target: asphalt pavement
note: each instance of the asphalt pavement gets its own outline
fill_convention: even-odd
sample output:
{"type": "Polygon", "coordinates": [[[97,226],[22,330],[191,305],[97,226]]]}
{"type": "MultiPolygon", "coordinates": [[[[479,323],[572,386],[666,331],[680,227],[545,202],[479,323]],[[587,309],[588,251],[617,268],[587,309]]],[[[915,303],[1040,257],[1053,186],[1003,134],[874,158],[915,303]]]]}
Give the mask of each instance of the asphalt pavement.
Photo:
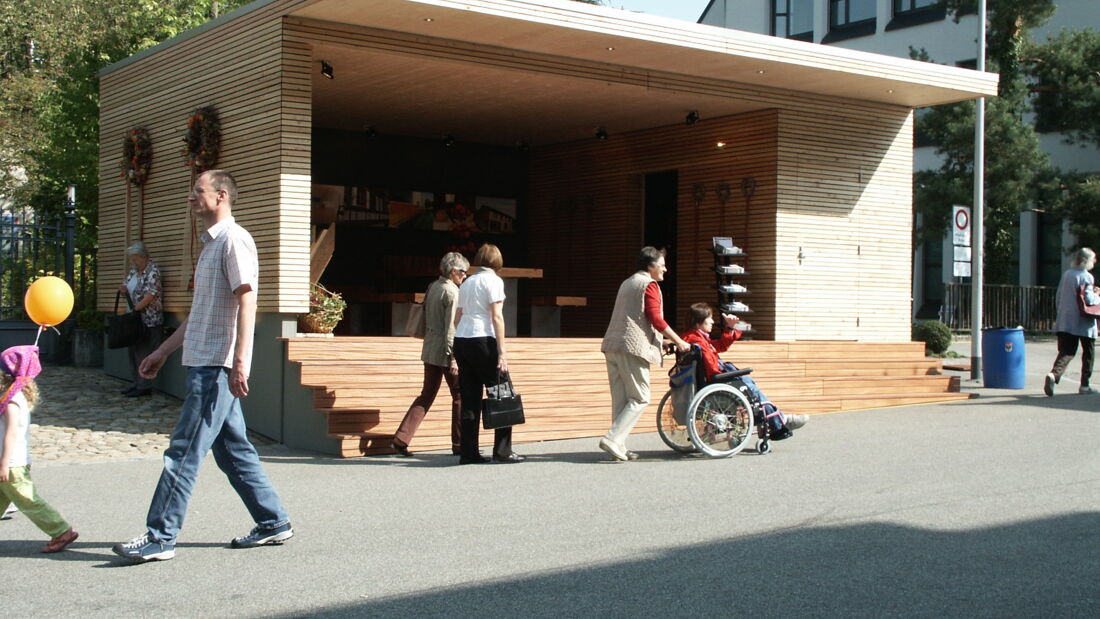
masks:
{"type": "Polygon", "coordinates": [[[1072,373],[1055,398],[1042,396],[1041,379],[1053,358],[1053,344],[1028,342],[1029,383],[1024,390],[990,390],[963,380],[980,397],[959,403],[819,415],[766,456],[747,451],[723,460],[673,454],[655,434],[635,435],[628,445],[643,456],[636,462],[613,464],[591,438],[519,446],[527,463],[459,466],[449,453],[339,460],[277,446],[261,446],[265,465],[290,511],[297,535],[284,546],[234,550],[227,543],[252,527],[247,513],[211,459],[200,477],[174,561],[127,566],[110,552],[110,545],[138,535],[162,463],[154,457],[34,465],[37,488],[82,534],[66,553],[39,555],[45,537],[21,515],[0,523],[0,570],[7,574],[3,605],[9,616],[416,617],[626,617],[770,616],[828,617],[934,616],[969,617],[1100,617],[1100,395],[1077,395],[1072,373]]]}

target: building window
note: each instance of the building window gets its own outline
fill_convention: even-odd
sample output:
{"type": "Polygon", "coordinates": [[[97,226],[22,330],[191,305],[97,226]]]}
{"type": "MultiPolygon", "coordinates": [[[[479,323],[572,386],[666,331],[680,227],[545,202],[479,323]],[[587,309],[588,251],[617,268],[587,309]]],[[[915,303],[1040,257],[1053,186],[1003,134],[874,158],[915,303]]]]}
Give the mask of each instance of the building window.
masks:
{"type": "Polygon", "coordinates": [[[842,27],[876,19],[876,0],[830,0],[830,28],[842,27]]]}
{"type": "Polygon", "coordinates": [[[894,0],[894,14],[897,15],[908,13],[942,5],[942,0],[894,0]]]}
{"type": "Polygon", "coordinates": [[[809,41],[813,41],[813,0],[773,0],[772,35],[781,37],[809,41]]]}
{"type": "Polygon", "coordinates": [[[877,27],[876,19],[877,15],[876,4],[878,0],[829,0],[829,31],[823,39],[821,43],[831,43],[857,37],[873,35],[877,27]]]}
{"type": "Polygon", "coordinates": [[[946,8],[943,0],[893,0],[893,17],[886,27],[886,31],[910,27],[942,20],[946,18],[946,8]]]}

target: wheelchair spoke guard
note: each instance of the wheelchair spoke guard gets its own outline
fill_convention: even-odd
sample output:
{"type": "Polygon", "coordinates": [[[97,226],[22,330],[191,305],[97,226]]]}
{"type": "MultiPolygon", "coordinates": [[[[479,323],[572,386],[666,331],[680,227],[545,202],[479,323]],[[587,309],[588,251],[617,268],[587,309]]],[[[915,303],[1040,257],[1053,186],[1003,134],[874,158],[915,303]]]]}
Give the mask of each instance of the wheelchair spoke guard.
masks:
{"type": "Polygon", "coordinates": [[[745,447],[753,433],[753,421],[750,403],[744,395],[729,385],[720,383],[706,386],[696,394],[688,410],[688,430],[691,442],[701,451],[713,457],[725,457],[733,455],[745,447]]]}

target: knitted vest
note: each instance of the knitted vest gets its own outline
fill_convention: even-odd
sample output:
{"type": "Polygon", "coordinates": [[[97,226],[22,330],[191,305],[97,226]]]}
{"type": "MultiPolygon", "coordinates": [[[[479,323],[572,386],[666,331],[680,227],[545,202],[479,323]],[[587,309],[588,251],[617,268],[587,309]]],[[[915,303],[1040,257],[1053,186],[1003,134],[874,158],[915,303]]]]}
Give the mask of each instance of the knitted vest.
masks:
{"type": "Polygon", "coordinates": [[[624,281],[619,288],[612,316],[601,346],[601,352],[626,353],[643,359],[654,365],[662,365],[661,347],[661,336],[645,316],[644,307],[644,299],[645,291],[650,282],[655,282],[645,271],[639,271],[624,281]]]}

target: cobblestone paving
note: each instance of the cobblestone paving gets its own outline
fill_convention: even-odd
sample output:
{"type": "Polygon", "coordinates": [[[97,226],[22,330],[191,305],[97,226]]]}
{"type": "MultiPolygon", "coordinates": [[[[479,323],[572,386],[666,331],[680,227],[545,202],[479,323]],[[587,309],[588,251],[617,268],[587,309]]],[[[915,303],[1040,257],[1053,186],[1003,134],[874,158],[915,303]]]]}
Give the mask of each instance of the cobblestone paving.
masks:
{"type": "Polygon", "coordinates": [[[123,397],[120,393],[130,383],[106,375],[102,369],[52,366],[45,367],[37,380],[42,398],[32,414],[30,448],[32,461],[62,461],[67,462],[123,458],[158,457],[168,445],[168,436],[174,427],[179,414],[180,400],[157,392],[151,396],[135,398],[123,397]]]}

